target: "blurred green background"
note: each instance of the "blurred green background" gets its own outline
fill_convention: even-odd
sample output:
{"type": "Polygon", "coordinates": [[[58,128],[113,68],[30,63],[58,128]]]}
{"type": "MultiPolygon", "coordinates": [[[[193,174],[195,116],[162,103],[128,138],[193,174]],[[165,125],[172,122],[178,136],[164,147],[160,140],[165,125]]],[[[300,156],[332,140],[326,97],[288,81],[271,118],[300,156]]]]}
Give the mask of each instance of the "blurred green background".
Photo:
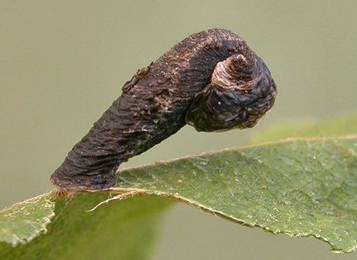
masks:
{"type": "MultiPolygon", "coordinates": [[[[251,0],[247,1],[123,1],[47,0],[25,1],[1,0],[0,6],[0,208],[50,190],[49,175],[60,165],[67,153],[118,96],[122,85],[140,68],[147,65],[188,35],[201,30],[216,27],[229,29],[242,36],[268,65],[279,88],[279,93],[275,107],[269,115],[254,129],[214,134],[197,133],[193,128],[187,127],[151,150],[133,159],[122,167],[129,167],[244,144],[256,132],[285,120],[337,117],[356,110],[357,84],[357,1],[322,1],[251,0]]],[[[311,238],[292,238],[283,235],[275,236],[259,230],[239,226],[179,203],[171,209],[164,222],[152,259],[345,259],[355,259],[356,255],[335,255],[330,253],[328,245],[311,238]]]]}

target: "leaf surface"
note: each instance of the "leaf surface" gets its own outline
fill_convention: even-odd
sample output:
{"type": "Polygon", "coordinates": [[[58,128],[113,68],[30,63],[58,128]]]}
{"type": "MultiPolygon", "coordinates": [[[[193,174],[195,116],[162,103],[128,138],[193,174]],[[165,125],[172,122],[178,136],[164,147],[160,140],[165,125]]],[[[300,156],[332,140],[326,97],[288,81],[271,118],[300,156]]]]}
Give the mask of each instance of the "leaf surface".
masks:
{"type": "MultiPolygon", "coordinates": [[[[224,218],[247,225],[259,227],[274,233],[282,233],[294,236],[311,236],[328,242],[335,252],[354,252],[357,248],[357,136],[351,135],[347,137],[313,138],[296,138],[237,149],[233,149],[120,171],[117,174],[117,186],[109,191],[56,195],[52,192],[15,205],[0,212],[0,259],[37,259],[146,259],[154,240],[157,226],[161,216],[167,207],[172,204],[172,198],[179,200],[224,218]]],[[[356,130],[357,116],[347,120],[338,122],[341,127],[335,126],[333,121],[310,125],[301,130],[283,127],[256,138],[255,142],[274,141],[281,137],[328,135],[351,134],[356,130]]]]}
{"type": "Polygon", "coordinates": [[[334,251],[353,252],[357,245],[357,137],[344,138],[297,140],[293,140],[218,152],[190,158],[182,159],[140,168],[123,171],[118,173],[118,190],[128,189],[140,191],[145,193],[178,198],[190,204],[232,220],[251,226],[258,226],[274,233],[282,233],[294,236],[312,236],[328,242],[334,251]]]}
{"type": "Polygon", "coordinates": [[[0,221],[1,225],[0,236],[0,260],[18,260],[45,260],[52,259],[90,260],[103,259],[114,260],[130,259],[139,260],[148,258],[157,233],[157,226],[165,209],[171,202],[154,196],[135,197],[106,204],[94,211],[89,211],[103,201],[107,200],[111,194],[107,192],[99,193],[80,193],[64,197],[56,197],[50,193],[43,195],[40,200],[34,200],[18,204],[0,213],[0,221]],[[50,218],[50,224],[46,219],[47,227],[43,227],[44,222],[38,221],[44,218],[50,218]],[[44,210],[44,204],[53,209],[55,211],[44,210]],[[3,230],[7,226],[12,230],[3,230]],[[37,221],[41,223],[34,226],[37,221]],[[32,209],[33,213],[27,214],[32,209]],[[16,237],[11,239],[11,235],[16,237]]]}

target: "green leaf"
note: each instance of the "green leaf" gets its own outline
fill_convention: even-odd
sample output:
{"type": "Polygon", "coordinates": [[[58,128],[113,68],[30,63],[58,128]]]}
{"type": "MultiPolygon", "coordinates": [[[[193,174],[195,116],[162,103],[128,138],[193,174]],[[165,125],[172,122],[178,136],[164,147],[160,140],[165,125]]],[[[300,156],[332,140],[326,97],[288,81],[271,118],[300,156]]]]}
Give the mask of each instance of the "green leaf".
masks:
{"type": "Polygon", "coordinates": [[[265,145],[225,151],[158,164],[151,166],[123,171],[118,173],[118,190],[129,189],[161,196],[172,196],[202,209],[246,225],[261,227],[274,233],[281,233],[297,236],[312,236],[328,242],[334,251],[343,252],[352,252],[357,248],[357,136],[349,138],[332,139],[293,140],[265,145]]]}
{"type": "MultiPolygon", "coordinates": [[[[357,248],[357,136],[339,138],[290,139],[273,143],[228,150],[121,171],[117,173],[117,186],[109,191],[63,195],[47,194],[13,206],[0,212],[0,259],[117,259],[146,259],[160,217],[173,198],[230,220],[247,225],[259,227],[274,233],[282,233],[294,236],[310,236],[328,242],[335,252],[354,252],[357,248]]],[[[291,131],[282,136],[312,135],[315,131],[325,135],[334,124],[326,122],[308,127],[298,133],[291,131]]],[[[357,117],[338,122],[342,127],[335,127],[335,133],[351,133],[357,123],[357,117]]],[[[275,140],[278,135],[267,135],[264,140],[275,140]]]]}
{"type": "Polygon", "coordinates": [[[46,232],[46,226],[54,215],[54,203],[49,198],[49,194],[46,194],[39,196],[15,205],[10,208],[3,210],[0,216],[0,227],[1,241],[7,242],[13,246],[17,245],[19,243],[25,243],[41,233],[46,232]]]}
{"type": "Polygon", "coordinates": [[[0,241],[5,241],[0,244],[0,260],[10,259],[17,260],[24,259],[29,260],[68,259],[75,260],[84,259],[89,260],[106,259],[147,259],[156,234],[157,225],[165,208],[170,204],[170,200],[163,200],[155,196],[135,197],[103,205],[95,211],[89,211],[101,202],[107,200],[110,193],[105,192],[101,193],[83,193],[73,194],[66,197],[54,197],[54,194],[45,194],[38,198],[15,205],[1,212],[0,217],[0,241]],[[47,222],[48,226],[44,227],[47,222]]]}

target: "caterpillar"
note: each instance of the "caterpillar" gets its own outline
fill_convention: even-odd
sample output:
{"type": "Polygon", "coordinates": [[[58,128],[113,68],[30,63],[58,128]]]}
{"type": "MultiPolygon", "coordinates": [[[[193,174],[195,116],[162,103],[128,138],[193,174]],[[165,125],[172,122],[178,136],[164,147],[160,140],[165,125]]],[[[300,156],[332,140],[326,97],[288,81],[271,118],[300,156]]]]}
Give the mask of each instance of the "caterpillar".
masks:
{"type": "Polygon", "coordinates": [[[122,87],[122,93],[82,139],[73,148],[68,154],[61,166],[52,174],[51,179],[53,184],[64,190],[98,190],[110,188],[116,184],[115,173],[120,164],[135,156],[144,152],[175,133],[186,124],[193,126],[198,131],[225,131],[236,128],[240,129],[253,127],[264,114],[273,106],[277,92],[276,85],[265,63],[251,50],[243,39],[229,30],[221,29],[210,29],[193,34],[178,43],[154,62],[140,70],[122,87]]]}

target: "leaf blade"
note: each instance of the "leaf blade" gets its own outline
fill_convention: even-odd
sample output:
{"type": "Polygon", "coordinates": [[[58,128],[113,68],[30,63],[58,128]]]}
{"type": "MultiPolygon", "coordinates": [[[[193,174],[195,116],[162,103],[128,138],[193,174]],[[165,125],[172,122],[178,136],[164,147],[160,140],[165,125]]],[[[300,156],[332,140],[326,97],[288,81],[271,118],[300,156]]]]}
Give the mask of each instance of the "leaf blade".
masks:
{"type": "MultiPolygon", "coordinates": [[[[78,259],[91,259],[95,257],[105,257],[109,259],[145,259],[150,246],[148,239],[130,234],[134,229],[137,234],[143,232],[153,239],[158,218],[172,201],[167,198],[160,198],[149,196],[129,198],[134,194],[153,195],[175,198],[225,218],[248,225],[260,227],[271,232],[299,236],[313,236],[329,243],[335,252],[351,252],[357,249],[356,225],[357,221],[357,136],[340,138],[291,139],[261,145],[223,151],[117,172],[118,186],[110,191],[95,193],[80,193],[63,198],[45,194],[19,205],[0,211],[0,220],[0,230],[0,259],[61,259],[65,258],[78,259]],[[127,192],[119,197],[127,199],[102,205],[111,195],[127,192]],[[17,209],[18,214],[14,219],[8,218],[8,213],[17,209]],[[139,253],[134,250],[138,243],[144,246],[139,253]],[[25,215],[37,207],[38,214],[25,215]],[[100,205],[91,214],[85,211],[100,205]],[[119,247],[112,243],[113,240],[121,242],[119,247]],[[132,221],[132,216],[137,216],[138,222],[132,221]],[[129,223],[127,228],[119,223],[129,223]],[[51,219],[51,223],[47,224],[46,219],[51,219]],[[80,234],[87,234],[83,239],[80,234]],[[86,226],[92,227],[87,231],[86,226]],[[130,216],[125,212],[132,212],[130,216]]],[[[352,134],[357,124],[357,117],[339,120],[345,128],[338,128],[336,123],[330,122],[311,125],[303,130],[295,131],[290,127],[275,130],[283,137],[299,136],[310,137],[315,133],[322,135],[352,134]]],[[[259,137],[256,142],[279,140],[276,134],[259,137]]]]}
{"type": "Polygon", "coordinates": [[[294,140],[232,150],[227,150],[212,154],[178,160],[146,167],[118,172],[118,188],[137,189],[148,193],[175,197],[214,213],[251,226],[258,226],[274,233],[282,233],[297,236],[313,236],[328,242],[334,251],[352,252],[356,249],[357,241],[357,232],[354,222],[357,217],[357,163],[357,157],[350,152],[346,144],[357,143],[356,137],[341,139],[326,139],[294,140]]]}
{"type": "MultiPolygon", "coordinates": [[[[28,260],[65,259],[79,260],[84,259],[88,260],[95,259],[146,259],[149,255],[155,237],[157,226],[162,214],[171,201],[163,200],[156,197],[140,197],[130,198],[103,206],[92,212],[88,211],[99,203],[108,199],[109,194],[106,192],[101,193],[80,193],[65,197],[61,196],[52,201],[54,208],[55,217],[52,218],[52,222],[46,227],[48,231],[39,235],[36,233],[37,237],[33,237],[24,244],[18,244],[15,248],[5,242],[0,242],[0,259],[19,260],[24,259],[28,260]],[[140,250],[136,249],[140,244],[140,250]]],[[[45,199],[51,199],[53,195],[47,194],[45,199]]],[[[0,231],[0,241],[3,241],[3,235],[0,231]]]]}

